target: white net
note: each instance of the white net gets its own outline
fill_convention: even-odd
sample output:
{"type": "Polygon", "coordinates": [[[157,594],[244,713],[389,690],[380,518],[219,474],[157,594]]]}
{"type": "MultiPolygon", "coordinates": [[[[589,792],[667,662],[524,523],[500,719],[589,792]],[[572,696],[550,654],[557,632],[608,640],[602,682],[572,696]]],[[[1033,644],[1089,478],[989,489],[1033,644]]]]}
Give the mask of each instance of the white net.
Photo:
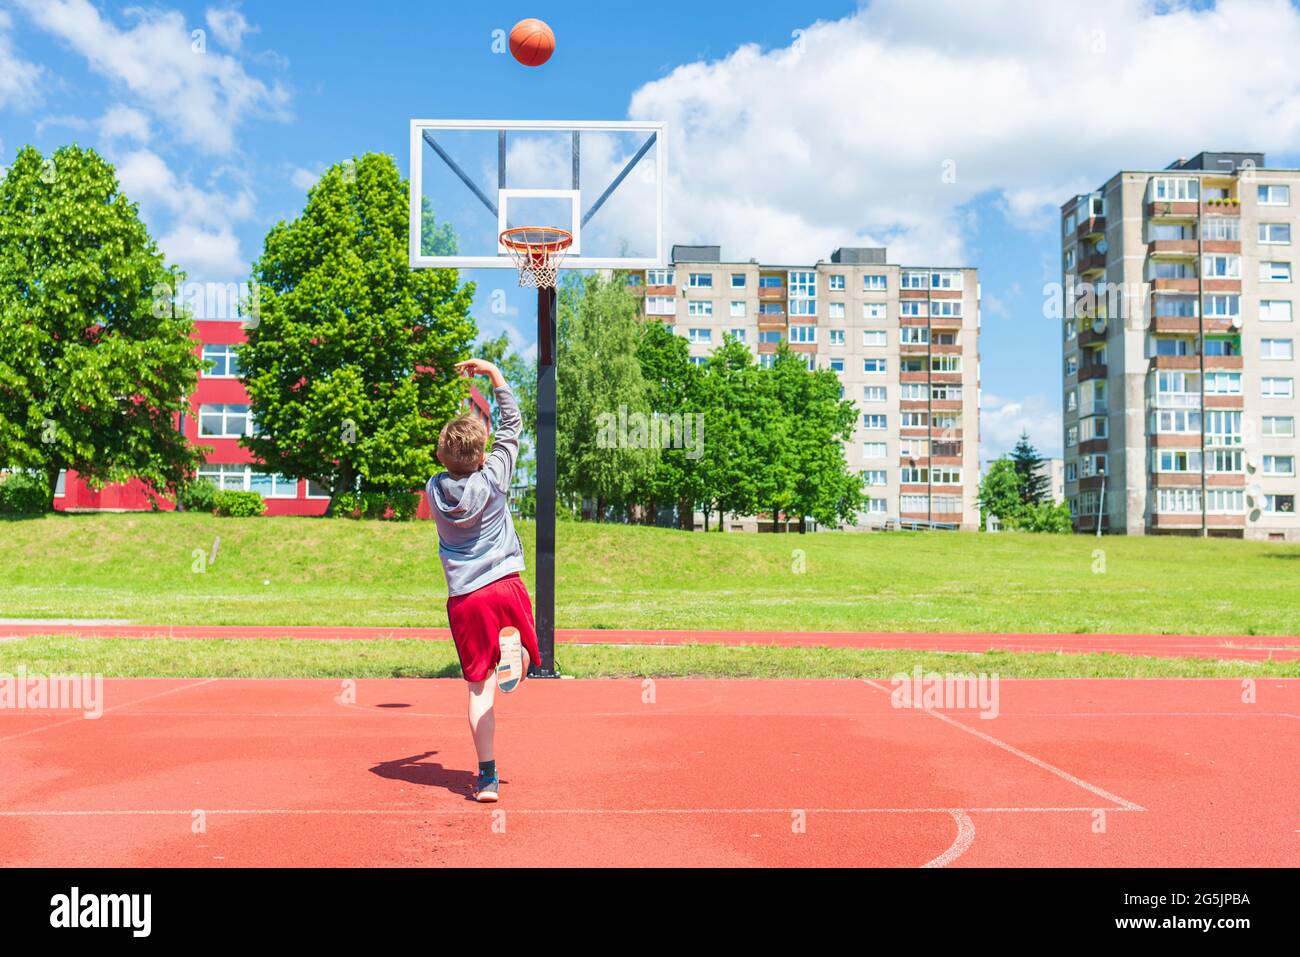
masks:
{"type": "Polygon", "coordinates": [[[518,227],[501,233],[501,242],[509,251],[520,273],[519,286],[527,288],[553,288],[556,284],[559,270],[572,242],[572,235],[565,230],[548,227],[518,227]]]}

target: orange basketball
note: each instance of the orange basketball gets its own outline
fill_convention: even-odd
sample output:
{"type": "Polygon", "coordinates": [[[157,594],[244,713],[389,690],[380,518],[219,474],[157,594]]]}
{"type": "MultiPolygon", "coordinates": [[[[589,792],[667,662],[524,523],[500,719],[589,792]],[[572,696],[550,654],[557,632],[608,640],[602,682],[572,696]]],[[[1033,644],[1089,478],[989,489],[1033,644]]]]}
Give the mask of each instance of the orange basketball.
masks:
{"type": "Polygon", "coordinates": [[[526,66],[534,67],[544,64],[554,52],[556,44],[554,33],[546,23],[537,19],[529,18],[520,21],[511,30],[509,41],[511,53],[517,61],[526,66]]]}

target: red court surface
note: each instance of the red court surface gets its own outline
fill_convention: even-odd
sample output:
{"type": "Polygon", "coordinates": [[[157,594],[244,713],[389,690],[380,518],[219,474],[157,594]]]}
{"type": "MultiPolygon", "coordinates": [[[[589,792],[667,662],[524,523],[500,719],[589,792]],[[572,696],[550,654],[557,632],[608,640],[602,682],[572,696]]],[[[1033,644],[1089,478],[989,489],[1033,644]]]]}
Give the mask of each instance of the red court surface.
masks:
{"type": "Polygon", "coordinates": [[[997,716],[894,708],[885,681],[533,680],[499,705],[498,730],[504,801],[488,807],[467,800],[474,760],[463,716],[465,686],[456,680],[360,680],[350,701],[340,680],[108,679],[103,717],[92,721],[70,712],[0,710],[0,865],[259,866],[479,865],[1290,866],[1300,865],[1300,680],[1258,680],[1249,704],[1236,680],[1003,680],[997,716]]]}
{"type": "MultiPolygon", "coordinates": [[[[557,642],[575,644],[646,644],[657,645],[706,644],[895,649],[970,652],[1000,651],[1067,653],[1108,653],[1163,657],[1190,657],[1241,660],[1300,660],[1300,636],[1197,636],[1121,634],[1037,634],[718,631],[698,630],[558,629],[557,642]]],[[[86,624],[21,621],[17,623],[0,623],[0,638],[48,634],[68,634],[89,637],[169,637],[181,639],[244,638],[357,639],[402,638],[448,640],[451,634],[447,628],[407,628],[315,626],[180,626],[116,623],[86,624]]]]}

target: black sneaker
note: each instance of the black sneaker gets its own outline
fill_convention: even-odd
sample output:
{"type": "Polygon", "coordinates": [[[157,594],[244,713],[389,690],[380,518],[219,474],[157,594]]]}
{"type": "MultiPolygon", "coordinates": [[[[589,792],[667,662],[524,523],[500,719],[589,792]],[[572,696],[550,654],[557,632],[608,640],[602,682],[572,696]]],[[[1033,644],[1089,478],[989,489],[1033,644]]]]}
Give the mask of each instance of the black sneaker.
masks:
{"type": "Polygon", "coordinates": [[[479,772],[474,791],[475,800],[484,803],[490,803],[499,801],[499,776],[495,773],[490,774],[479,772]]]}

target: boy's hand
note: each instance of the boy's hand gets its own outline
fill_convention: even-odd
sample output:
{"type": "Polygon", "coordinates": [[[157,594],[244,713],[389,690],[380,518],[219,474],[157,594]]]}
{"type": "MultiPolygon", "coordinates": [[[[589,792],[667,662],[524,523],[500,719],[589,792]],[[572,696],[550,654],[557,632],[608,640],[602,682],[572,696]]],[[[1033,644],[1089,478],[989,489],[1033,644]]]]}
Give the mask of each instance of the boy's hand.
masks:
{"type": "Polygon", "coordinates": [[[479,358],[472,358],[455,364],[459,374],[469,377],[476,375],[485,375],[490,378],[493,388],[500,388],[506,385],[504,377],[497,366],[488,360],[479,358]]]}

